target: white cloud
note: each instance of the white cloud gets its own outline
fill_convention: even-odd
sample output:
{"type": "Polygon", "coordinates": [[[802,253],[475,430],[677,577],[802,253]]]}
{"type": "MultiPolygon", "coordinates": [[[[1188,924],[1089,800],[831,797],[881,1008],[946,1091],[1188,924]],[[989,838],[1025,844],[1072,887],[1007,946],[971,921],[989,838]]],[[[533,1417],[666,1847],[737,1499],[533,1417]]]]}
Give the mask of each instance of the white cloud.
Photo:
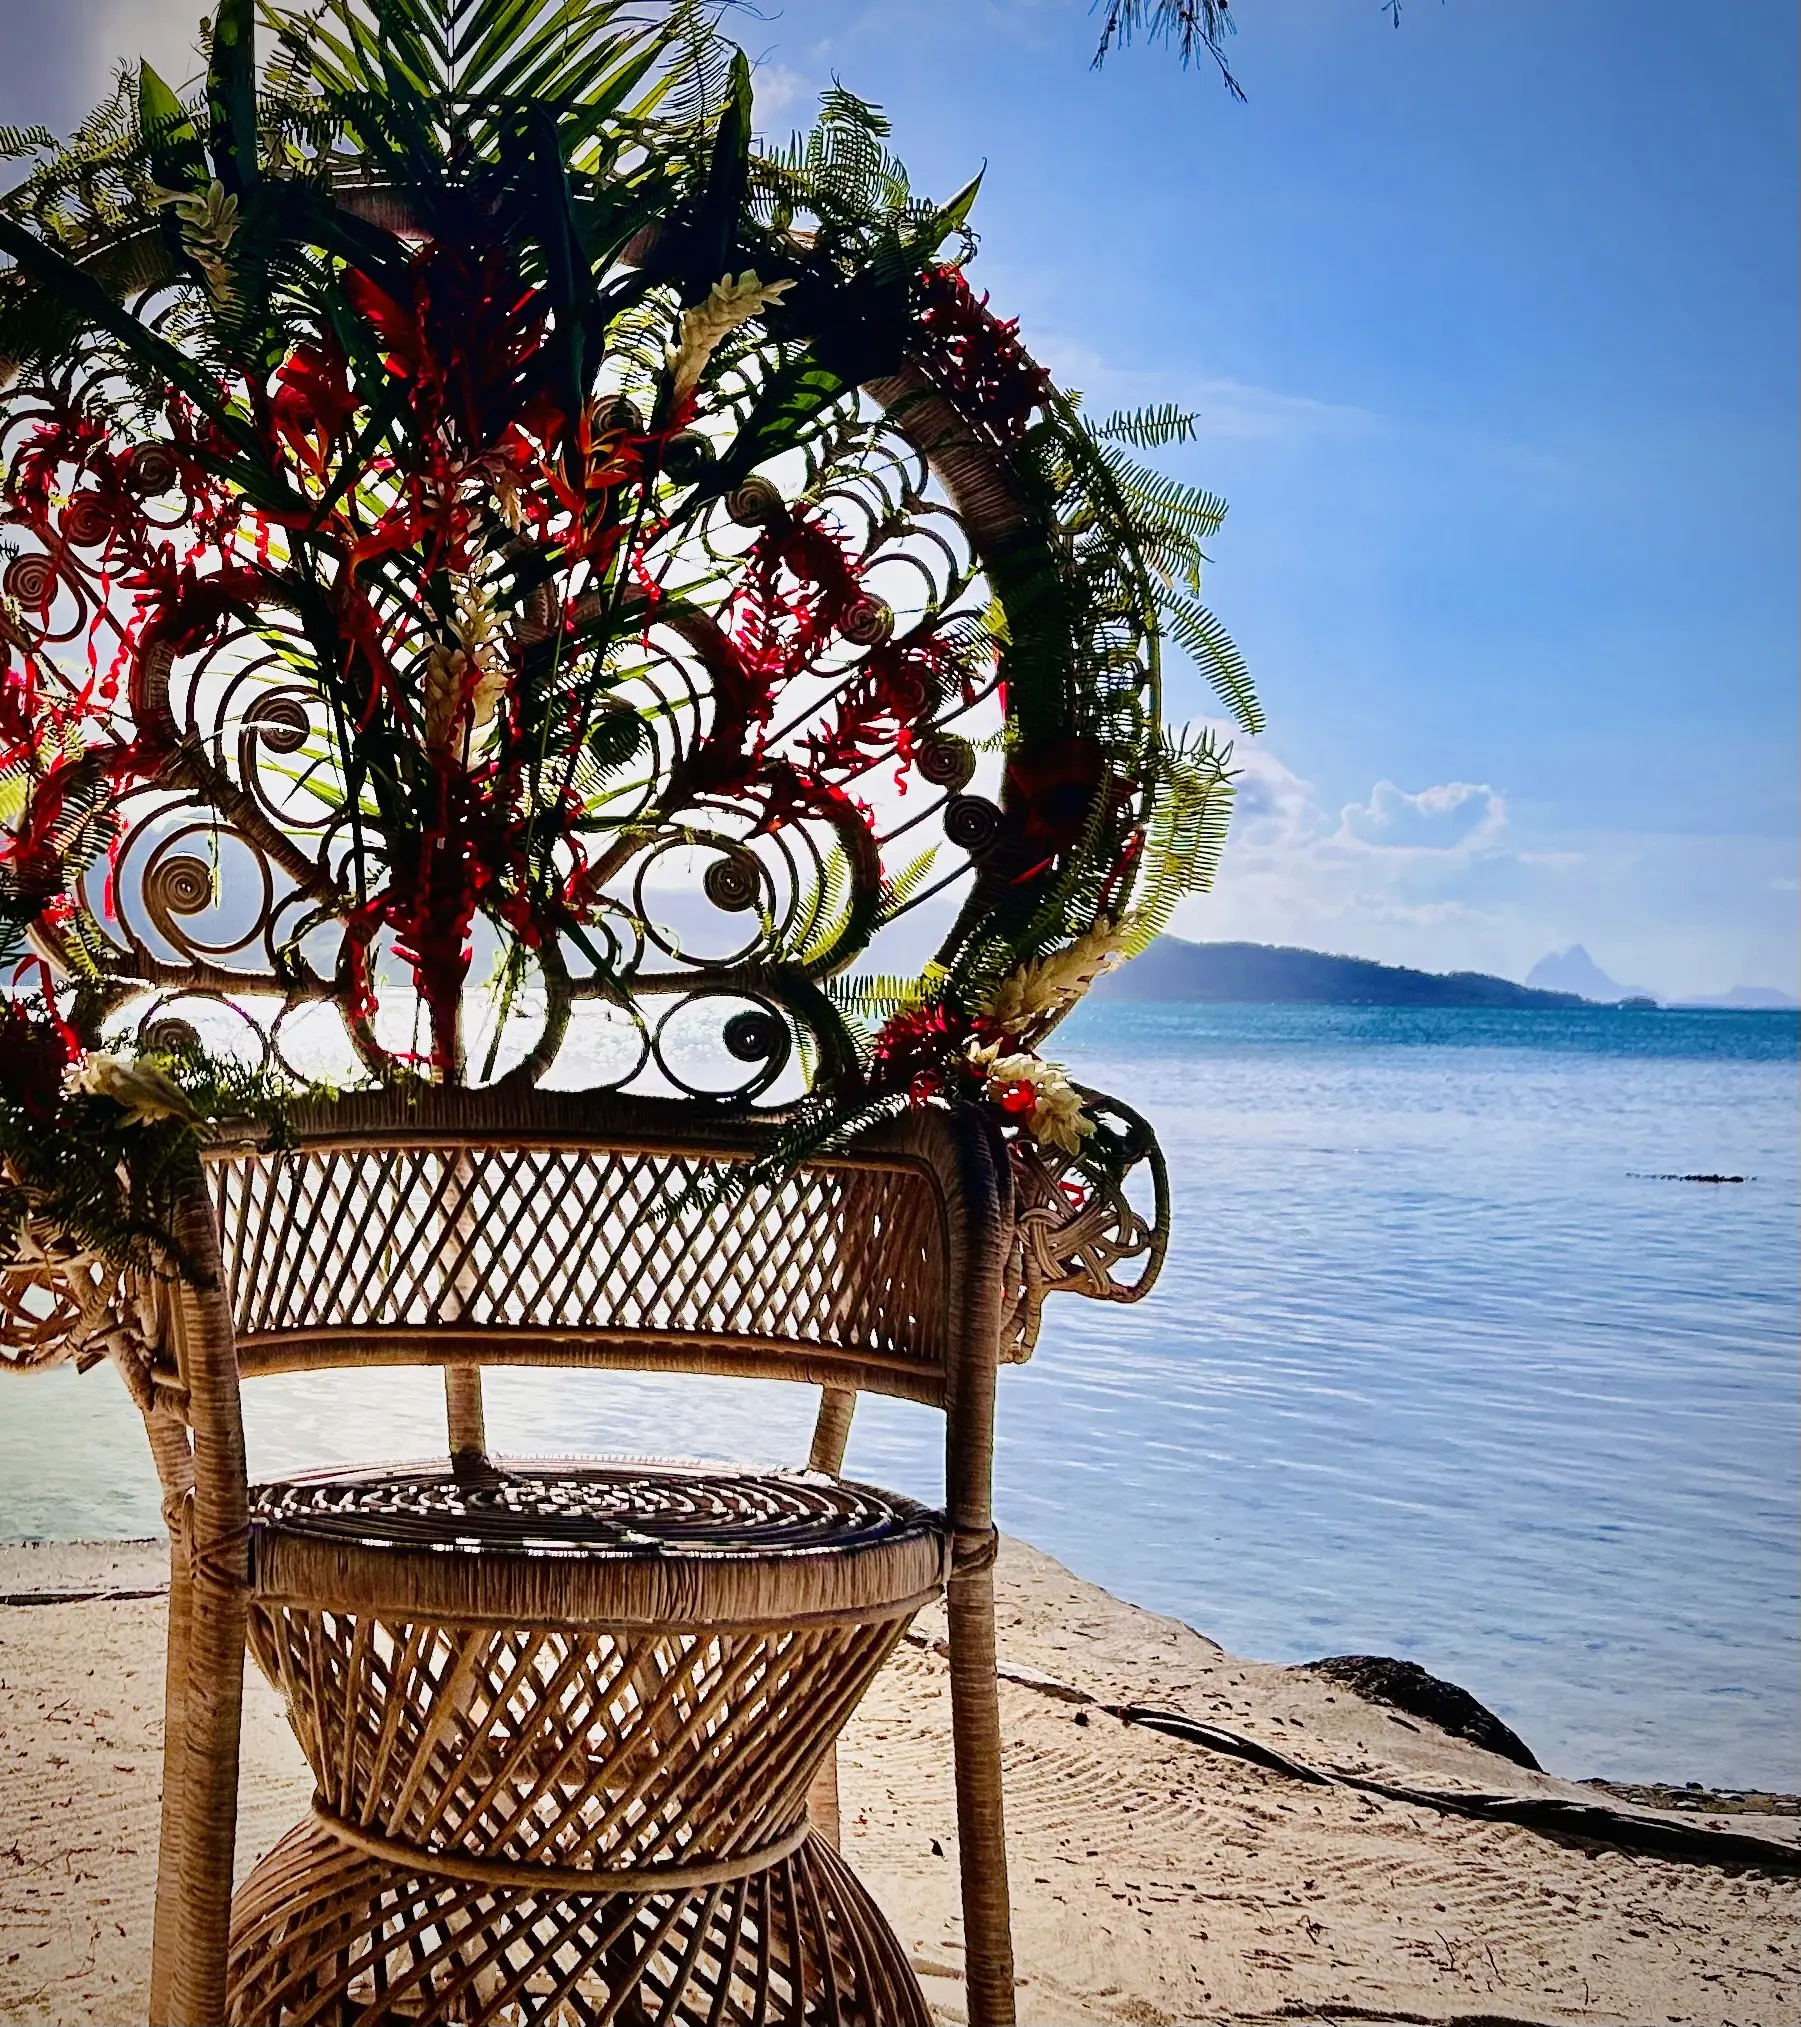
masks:
{"type": "Polygon", "coordinates": [[[1334,815],[1313,788],[1266,747],[1241,744],[1233,829],[1217,894],[1187,909],[1178,932],[1282,941],[1317,942],[1335,950],[1361,949],[1373,936],[1393,947],[1397,934],[1441,930],[1472,915],[1472,902],[1465,889],[1472,866],[1501,852],[1507,823],[1505,799],[1487,784],[1444,783],[1411,793],[1386,780],[1375,784],[1366,801],[1348,803],[1334,815]]]}
{"type": "Polygon", "coordinates": [[[1791,850],[1783,840],[1610,832],[1545,834],[1517,814],[1500,788],[1457,780],[1409,790],[1387,779],[1337,808],[1268,747],[1240,741],[1237,806],[1215,892],[1183,905],[1172,927],[1192,938],[1294,944],[1436,970],[1474,968],[1520,979],[1546,953],[1580,941],[1612,975],[1641,978],[1666,995],[1713,993],[1739,983],[1784,986],[1796,970],[1791,850]]]}
{"type": "Polygon", "coordinates": [[[1091,413],[1171,401],[1196,414],[1199,439],[1270,442],[1368,437],[1384,428],[1383,419],[1368,409],[1288,392],[1225,376],[1185,374],[1167,364],[1152,370],[1123,366],[1089,347],[1064,340],[1054,329],[1036,326],[1028,333],[1033,353],[1061,386],[1082,389],[1091,413]]]}
{"type": "Polygon", "coordinates": [[[767,135],[774,131],[783,133],[803,119],[814,90],[799,72],[782,64],[759,61],[753,67],[754,121],[759,134],[767,135]]]}
{"type": "Polygon", "coordinates": [[[1345,805],[1334,842],[1348,849],[1360,845],[1370,850],[1469,856],[1498,847],[1506,825],[1506,800],[1488,785],[1457,782],[1436,785],[1411,795],[1389,780],[1376,783],[1368,803],[1345,805]]]}

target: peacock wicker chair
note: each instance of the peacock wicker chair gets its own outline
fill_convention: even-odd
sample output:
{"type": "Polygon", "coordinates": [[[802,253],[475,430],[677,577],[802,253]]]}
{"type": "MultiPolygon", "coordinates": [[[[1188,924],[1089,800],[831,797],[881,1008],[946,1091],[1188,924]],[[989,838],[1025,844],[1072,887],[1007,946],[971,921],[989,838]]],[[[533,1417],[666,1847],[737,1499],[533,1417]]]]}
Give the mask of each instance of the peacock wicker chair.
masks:
{"type": "Polygon", "coordinates": [[[992,1468],[996,1368],[1030,1354],[1049,1293],[1137,1300],[1168,1239],[1167,1179],[1144,1121],[1043,1061],[1039,1047],[1101,969],[1144,944],[1212,869],[1230,796],[1226,748],[1160,727],[1158,635],[1171,624],[1245,725],[1256,709],[1231,644],[1190,594],[1220,503],[1133,464],[1122,449],[1183,436],[1173,410],[1087,423],[947,260],[975,190],[937,207],[912,196],[874,110],[834,90],[813,133],[784,153],[752,148],[749,74],[688,8],[646,31],[614,0],[519,14],[504,36],[463,0],[330,0],[257,67],[252,0],[221,0],[205,89],[181,99],[151,72],[0,202],[4,645],[0,923],[27,939],[0,1040],[0,1369],[113,1361],[145,1416],[171,1538],[166,1767],[150,1999],[153,2021],[915,2021],[927,2016],[904,1954],[836,1848],[835,1738],[915,1610],[946,1595],[971,2020],[1014,2018],[994,1658],[992,1468]],[[519,1365],[773,1377],[822,1389],[807,1471],[488,1454],[481,1369],[519,1365]],[[372,1365],[443,1368],[446,1456],[252,1485],[239,1384],[269,1372],[372,1365]],[[313,1813],[231,1895],[245,1642],[285,1700],[318,1790],[313,1813]],[[945,1507],[936,1512],[839,1477],[859,1392],[923,1402],[945,1417],[945,1507]],[[869,968],[877,955],[937,901],[943,935],[915,977],[869,968]],[[467,981],[482,948],[495,960],[484,1039],[467,981]]]}

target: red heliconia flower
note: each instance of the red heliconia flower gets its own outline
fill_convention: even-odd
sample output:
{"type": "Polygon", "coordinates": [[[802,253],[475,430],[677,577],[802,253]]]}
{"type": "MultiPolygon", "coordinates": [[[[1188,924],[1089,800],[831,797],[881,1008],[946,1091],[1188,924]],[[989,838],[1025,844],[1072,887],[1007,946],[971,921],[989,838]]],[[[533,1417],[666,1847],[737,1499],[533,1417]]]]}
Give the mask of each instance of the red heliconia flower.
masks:
{"type": "Polygon", "coordinates": [[[964,1049],[972,1031],[966,1017],[939,1003],[902,1010],[891,1017],[874,1040],[871,1057],[874,1080],[880,1087],[891,1090],[905,1089],[915,1105],[948,1093],[966,1059],[964,1049]]]}
{"type": "Polygon", "coordinates": [[[278,371],[276,390],[270,405],[271,430],[280,444],[315,477],[323,477],[330,449],[344,439],[358,403],[349,383],[347,359],[334,339],[322,344],[298,345],[278,371]]]}
{"type": "Polygon", "coordinates": [[[1021,844],[1032,851],[1052,855],[1076,845],[1092,813],[1106,770],[1105,754],[1094,741],[1076,736],[1026,745],[1009,760],[1007,772],[1009,814],[1021,844]]]}
{"type": "Polygon", "coordinates": [[[453,423],[468,453],[477,454],[492,446],[525,406],[543,395],[543,380],[521,371],[542,351],[547,305],[542,294],[523,281],[513,249],[503,244],[448,244],[434,240],[421,249],[411,266],[409,299],[400,300],[358,269],[346,269],[345,289],[384,347],[388,372],[411,382],[414,417],[429,430],[443,420],[453,423]]]}
{"type": "Polygon", "coordinates": [[[1049,373],[1034,362],[1018,341],[1016,321],[996,319],[987,309],[987,295],[977,299],[959,268],[944,266],[927,270],[917,285],[920,300],[919,323],[936,343],[920,360],[957,403],[967,420],[984,427],[1001,445],[1010,446],[1022,439],[1036,410],[1043,405],[1052,385],[1049,373]]]}
{"type": "Polygon", "coordinates": [[[9,659],[0,674],[0,768],[9,768],[35,754],[41,730],[39,689],[35,672],[30,664],[16,665],[9,659]]]}

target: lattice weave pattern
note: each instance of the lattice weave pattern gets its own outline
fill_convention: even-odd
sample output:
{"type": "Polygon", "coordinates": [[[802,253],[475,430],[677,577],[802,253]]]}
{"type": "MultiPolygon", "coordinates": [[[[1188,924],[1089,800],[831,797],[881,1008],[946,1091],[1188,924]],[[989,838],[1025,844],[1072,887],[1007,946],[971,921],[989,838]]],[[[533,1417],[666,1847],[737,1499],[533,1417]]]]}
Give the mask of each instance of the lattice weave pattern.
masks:
{"type": "Polygon", "coordinates": [[[229,2018],[250,2027],[321,2023],[481,2020],[513,2027],[599,2027],[609,2022],[666,2023],[668,2027],[764,2027],[779,2022],[858,2027],[927,2027],[931,2017],[897,1939],[849,1868],[816,1836],[790,1858],[747,1879],[675,1894],[547,1897],[392,1870],[313,1826],[301,1826],[262,1861],[238,1897],[230,1971],[229,2018]]]}
{"type": "Polygon", "coordinates": [[[877,1910],[832,1853],[806,1835],[807,1791],[827,1751],[923,1596],[936,1592],[944,1565],[944,1520],[908,1501],[824,1476],[668,1462],[489,1463],[461,1478],[438,1465],[319,1474],[259,1489],[252,1502],[250,1645],[287,1708],[315,1778],[315,1815],[263,1862],[234,1903],[230,2012],[233,2020],[728,2021],[924,2021],[916,1983],[877,1910]]]}
{"type": "Polygon", "coordinates": [[[772,1846],[801,1824],[809,1780],[940,1568],[941,1522],[913,1504],[825,1478],[680,1465],[611,1465],[494,1469],[473,1486],[431,1469],[326,1474],[261,1489],[253,1510],[252,1652],[285,1699],[323,1807],[342,1822],[426,1852],[577,1868],[633,1868],[734,1858],[772,1846]],[[478,1570],[497,1563],[512,1612],[490,1624],[469,1607],[478,1570]],[[453,1612],[433,1612],[410,1573],[420,1552],[451,1579],[453,1612]],[[520,1606],[543,1580],[565,1608],[550,1621],[520,1606]],[[821,1589],[824,1568],[849,1573],[849,1588],[821,1589]],[[667,1602],[687,1594],[696,1610],[672,1616],[667,1602]]]}
{"type": "Polygon", "coordinates": [[[286,1333],[365,1327],[427,1331],[501,1327],[646,1335],[720,1336],[833,1347],[941,1367],[945,1354],[946,1248],[938,1202],[927,1180],[908,1169],[814,1168],[723,1199],[715,1157],[555,1146],[364,1147],[236,1156],[212,1164],[226,1274],[241,1348],[286,1333]]]}
{"type": "Polygon", "coordinates": [[[897,1639],[904,1622],[757,1633],[629,1635],[449,1626],[255,1606],[250,1635],[257,1662],[284,1694],[323,1803],[335,1814],[410,1845],[565,1866],[637,1866],[733,1855],[774,1842],[800,1821],[812,1773],[897,1639]]]}

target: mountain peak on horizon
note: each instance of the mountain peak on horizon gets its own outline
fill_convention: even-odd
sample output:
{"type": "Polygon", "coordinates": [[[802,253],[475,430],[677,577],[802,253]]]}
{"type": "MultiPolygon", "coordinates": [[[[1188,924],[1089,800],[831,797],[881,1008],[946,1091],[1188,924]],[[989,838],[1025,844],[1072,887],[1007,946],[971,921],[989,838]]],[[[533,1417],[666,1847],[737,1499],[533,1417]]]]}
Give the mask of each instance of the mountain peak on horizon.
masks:
{"type": "Polygon", "coordinates": [[[1616,1002],[1630,998],[1655,998],[1646,987],[1621,984],[1608,975],[1593,959],[1582,944],[1577,943],[1560,952],[1553,952],[1540,959],[1527,974],[1525,983],[1533,989],[1576,993],[1583,998],[1603,1003],[1616,1002]]]}

